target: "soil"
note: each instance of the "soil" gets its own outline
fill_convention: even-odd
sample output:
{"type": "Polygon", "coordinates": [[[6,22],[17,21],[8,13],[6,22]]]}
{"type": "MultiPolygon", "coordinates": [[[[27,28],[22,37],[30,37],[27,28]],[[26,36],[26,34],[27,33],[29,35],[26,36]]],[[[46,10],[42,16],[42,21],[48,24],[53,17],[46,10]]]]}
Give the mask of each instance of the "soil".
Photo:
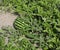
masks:
{"type": "Polygon", "coordinates": [[[2,13],[4,12],[0,13],[0,28],[4,26],[7,26],[5,27],[9,26],[13,27],[13,23],[17,17],[17,15],[12,14],[8,12],[6,12],[2,13]]]}

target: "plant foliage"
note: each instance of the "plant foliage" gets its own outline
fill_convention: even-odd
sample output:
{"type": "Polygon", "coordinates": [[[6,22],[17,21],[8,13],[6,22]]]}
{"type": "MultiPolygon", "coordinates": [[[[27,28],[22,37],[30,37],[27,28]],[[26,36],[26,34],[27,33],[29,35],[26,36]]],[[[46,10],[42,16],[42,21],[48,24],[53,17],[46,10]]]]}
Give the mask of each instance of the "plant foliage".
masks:
{"type": "MultiPolygon", "coordinates": [[[[21,41],[27,42],[25,43],[21,42],[22,48],[21,46],[22,50],[25,50],[23,49],[28,50],[30,49],[28,49],[26,48],[29,48],[31,45],[26,44],[28,42],[29,44],[33,44],[34,47],[32,49],[29,50],[31,50],[33,50],[35,46],[36,49],[42,48],[42,50],[60,50],[60,1],[58,0],[2,0],[3,2],[2,6],[6,8],[6,9],[10,11],[11,9],[11,11],[14,10],[13,13],[17,14],[18,16],[16,20],[15,20],[13,24],[15,29],[19,30],[19,33],[23,35],[28,39],[29,39],[29,42],[27,39],[26,41],[24,40],[21,41]],[[23,45],[24,44],[26,45],[23,45]]],[[[14,37],[13,35],[12,37],[14,37]]]]}

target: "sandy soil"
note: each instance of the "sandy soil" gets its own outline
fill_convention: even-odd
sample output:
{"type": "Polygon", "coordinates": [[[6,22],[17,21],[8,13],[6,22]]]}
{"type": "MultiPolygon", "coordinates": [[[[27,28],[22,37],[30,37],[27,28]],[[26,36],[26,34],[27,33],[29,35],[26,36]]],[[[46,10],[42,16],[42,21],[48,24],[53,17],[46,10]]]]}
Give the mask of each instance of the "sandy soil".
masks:
{"type": "Polygon", "coordinates": [[[3,26],[12,26],[13,28],[13,24],[14,20],[18,17],[17,16],[7,12],[5,13],[0,13],[0,28],[3,26]]]}

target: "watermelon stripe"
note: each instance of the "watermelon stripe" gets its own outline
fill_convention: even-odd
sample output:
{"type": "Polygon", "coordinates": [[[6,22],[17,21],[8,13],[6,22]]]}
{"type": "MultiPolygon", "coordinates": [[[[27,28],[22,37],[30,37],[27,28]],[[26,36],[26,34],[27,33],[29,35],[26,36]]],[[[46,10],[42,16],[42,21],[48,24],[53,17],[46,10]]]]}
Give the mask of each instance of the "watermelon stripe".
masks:
{"type": "Polygon", "coordinates": [[[24,26],[23,24],[18,21],[15,22],[18,24],[24,26]]]}
{"type": "Polygon", "coordinates": [[[15,24],[15,25],[24,29],[24,27],[16,23],[15,24]]]}

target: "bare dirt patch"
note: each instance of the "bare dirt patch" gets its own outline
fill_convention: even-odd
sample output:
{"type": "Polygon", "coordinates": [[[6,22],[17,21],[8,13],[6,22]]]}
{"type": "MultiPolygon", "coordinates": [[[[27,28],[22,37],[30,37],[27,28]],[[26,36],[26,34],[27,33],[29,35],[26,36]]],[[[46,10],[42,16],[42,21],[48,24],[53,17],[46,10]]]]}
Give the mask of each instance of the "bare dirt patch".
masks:
{"type": "Polygon", "coordinates": [[[4,26],[12,26],[13,28],[13,23],[17,17],[17,16],[8,12],[6,12],[2,13],[4,12],[0,13],[0,28],[4,26]]]}

